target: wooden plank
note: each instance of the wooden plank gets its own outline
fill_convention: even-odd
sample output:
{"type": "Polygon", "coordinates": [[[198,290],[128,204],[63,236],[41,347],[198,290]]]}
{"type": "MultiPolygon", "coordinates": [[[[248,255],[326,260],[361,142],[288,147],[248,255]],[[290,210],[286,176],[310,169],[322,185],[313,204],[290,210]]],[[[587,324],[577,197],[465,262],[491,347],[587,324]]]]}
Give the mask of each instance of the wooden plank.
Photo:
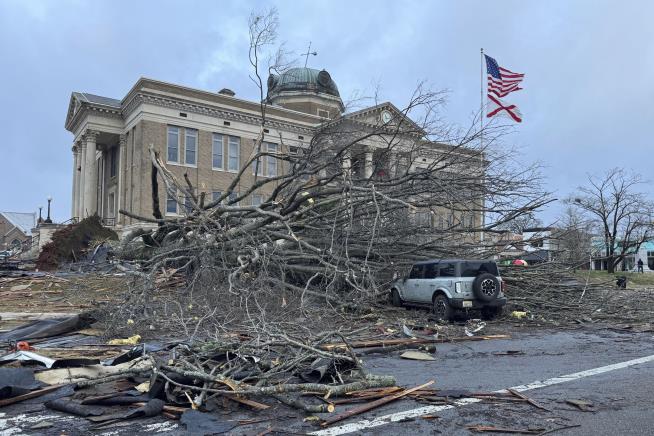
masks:
{"type": "Polygon", "coordinates": [[[508,389],[508,392],[519,398],[540,409],[547,411],[552,412],[552,410],[541,405],[536,402],[530,398],[512,389],[508,389]]]}
{"type": "Polygon", "coordinates": [[[67,385],[68,384],[59,384],[50,386],[30,392],[25,394],[10,398],[6,399],[0,400],[0,407],[20,402],[25,400],[32,399],[56,390],[67,385]]]}
{"type": "Polygon", "coordinates": [[[510,339],[511,335],[490,335],[486,336],[457,337],[453,338],[436,338],[432,339],[422,338],[404,338],[390,339],[374,340],[352,341],[347,343],[338,343],[322,344],[319,348],[330,351],[335,349],[351,347],[356,348],[382,347],[387,346],[410,344],[421,344],[440,343],[457,342],[478,341],[496,339],[510,339]]]}
{"type": "Polygon", "coordinates": [[[323,427],[353,416],[363,413],[401,398],[411,393],[422,389],[436,382],[433,380],[422,385],[385,397],[344,412],[333,417],[329,418],[321,423],[323,427]]]}
{"type": "Polygon", "coordinates": [[[26,321],[43,320],[48,319],[69,317],[79,315],[79,313],[63,312],[0,312],[0,320],[5,321],[13,321],[17,320],[26,321]]]}
{"type": "Polygon", "coordinates": [[[227,398],[231,400],[251,407],[257,410],[265,410],[269,408],[270,408],[270,406],[266,404],[261,403],[248,399],[236,396],[237,395],[223,395],[227,398]]]}

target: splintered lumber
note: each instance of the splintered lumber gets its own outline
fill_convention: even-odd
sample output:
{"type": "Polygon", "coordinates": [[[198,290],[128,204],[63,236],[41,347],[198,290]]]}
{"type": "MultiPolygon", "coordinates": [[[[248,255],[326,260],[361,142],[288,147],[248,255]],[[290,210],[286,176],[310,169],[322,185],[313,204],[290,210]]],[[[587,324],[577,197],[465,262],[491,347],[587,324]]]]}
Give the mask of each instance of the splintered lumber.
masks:
{"type": "Polygon", "coordinates": [[[510,335],[488,335],[486,336],[456,337],[452,338],[405,338],[393,339],[371,340],[352,341],[347,343],[331,343],[320,345],[320,348],[329,351],[342,348],[347,349],[348,347],[355,348],[383,347],[410,344],[426,344],[437,343],[458,342],[477,341],[497,339],[510,339],[510,335]]]}
{"type": "Polygon", "coordinates": [[[321,426],[327,426],[342,420],[368,411],[401,398],[414,392],[425,388],[433,384],[436,381],[432,380],[422,385],[396,393],[389,395],[391,396],[384,397],[361,406],[344,412],[333,417],[327,419],[321,423],[321,426]]]}
{"type": "Polygon", "coordinates": [[[240,397],[236,395],[226,395],[224,396],[230,400],[249,406],[254,409],[259,410],[265,410],[271,407],[270,406],[256,401],[245,398],[240,397]]]}
{"type": "Polygon", "coordinates": [[[68,384],[58,384],[45,387],[44,388],[29,392],[25,394],[1,400],[0,401],[0,406],[4,406],[12,404],[44,395],[48,393],[56,390],[67,385],[68,384]]]}
{"type": "Polygon", "coordinates": [[[508,389],[508,392],[519,398],[540,409],[551,412],[553,411],[539,404],[530,398],[513,389],[508,389]]]}
{"type": "Polygon", "coordinates": [[[545,430],[544,428],[522,429],[514,429],[501,427],[489,426],[478,425],[474,426],[466,426],[467,429],[473,432],[494,432],[501,433],[524,434],[542,434],[545,430]]]}

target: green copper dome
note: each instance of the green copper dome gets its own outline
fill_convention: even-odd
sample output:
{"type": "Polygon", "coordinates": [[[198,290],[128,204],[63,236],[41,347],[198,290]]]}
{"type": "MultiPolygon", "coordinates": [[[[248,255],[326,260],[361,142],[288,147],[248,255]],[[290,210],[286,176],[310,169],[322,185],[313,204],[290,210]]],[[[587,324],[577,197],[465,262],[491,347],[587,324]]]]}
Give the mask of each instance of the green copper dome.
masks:
{"type": "Polygon", "coordinates": [[[340,97],[338,89],[334,81],[326,70],[319,70],[308,68],[292,68],[278,75],[271,74],[268,79],[268,96],[269,98],[285,91],[297,91],[311,93],[323,93],[338,97],[340,97]]]}

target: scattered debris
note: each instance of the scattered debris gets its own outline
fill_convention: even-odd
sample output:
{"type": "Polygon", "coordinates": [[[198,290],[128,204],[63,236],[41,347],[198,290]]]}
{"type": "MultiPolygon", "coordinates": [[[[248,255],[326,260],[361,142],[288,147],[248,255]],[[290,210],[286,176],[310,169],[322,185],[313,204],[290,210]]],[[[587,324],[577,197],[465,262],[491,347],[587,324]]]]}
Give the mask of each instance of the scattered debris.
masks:
{"type": "Polygon", "coordinates": [[[471,337],[476,335],[474,334],[482,330],[486,327],[486,322],[482,321],[478,319],[471,319],[467,321],[464,331],[466,335],[467,336],[471,337]]]}
{"type": "Polygon", "coordinates": [[[195,410],[186,410],[181,416],[180,422],[185,426],[188,433],[194,435],[210,435],[226,433],[238,425],[238,423],[236,423],[222,419],[217,416],[195,410]]]}
{"type": "Polygon", "coordinates": [[[396,345],[440,343],[473,341],[499,339],[510,339],[510,335],[489,335],[487,336],[482,336],[443,338],[434,338],[430,339],[420,338],[395,339],[377,340],[353,341],[347,343],[330,343],[322,345],[319,348],[330,351],[349,347],[356,348],[383,347],[396,345]]]}
{"type": "Polygon", "coordinates": [[[584,400],[572,399],[568,399],[564,401],[566,402],[565,403],[569,404],[584,412],[595,412],[594,406],[593,403],[584,400]]]}
{"type": "Polygon", "coordinates": [[[511,317],[517,319],[521,319],[526,317],[527,316],[527,312],[523,311],[512,311],[511,313],[511,317]]]}
{"type": "Polygon", "coordinates": [[[480,425],[476,425],[474,426],[466,426],[467,429],[473,432],[493,432],[500,433],[523,434],[541,434],[547,430],[543,428],[514,429],[510,428],[490,426],[480,425]]]}
{"type": "Polygon", "coordinates": [[[108,345],[134,345],[138,344],[141,340],[141,336],[139,335],[134,335],[124,339],[113,339],[107,342],[108,345]]]}
{"type": "Polygon", "coordinates": [[[498,356],[514,356],[525,355],[525,352],[520,350],[508,350],[504,352],[496,352],[492,353],[493,355],[498,356]]]}
{"type": "Polygon", "coordinates": [[[429,361],[433,361],[436,360],[433,356],[423,352],[415,351],[407,351],[400,355],[401,358],[413,360],[429,361]]]}
{"type": "Polygon", "coordinates": [[[551,412],[552,410],[545,407],[539,404],[533,400],[529,398],[523,394],[513,389],[508,389],[508,393],[509,392],[515,396],[527,402],[537,408],[551,412]]]}
{"type": "Polygon", "coordinates": [[[379,399],[342,413],[333,417],[327,419],[322,422],[320,426],[327,426],[342,420],[368,411],[401,398],[426,387],[432,385],[435,381],[430,381],[422,385],[383,397],[379,399]]]}

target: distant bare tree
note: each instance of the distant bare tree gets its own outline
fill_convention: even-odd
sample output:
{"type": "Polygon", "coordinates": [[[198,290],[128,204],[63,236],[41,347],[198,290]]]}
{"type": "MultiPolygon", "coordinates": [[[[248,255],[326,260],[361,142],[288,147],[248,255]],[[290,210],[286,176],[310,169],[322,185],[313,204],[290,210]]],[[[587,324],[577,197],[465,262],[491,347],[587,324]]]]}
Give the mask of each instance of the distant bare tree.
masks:
{"type": "Polygon", "coordinates": [[[558,260],[571,267],[576,268],[589,262],[592,254],[592,239],[596,227],[594,221],[590,219],[578,208],[568,205],[559,221],[559,229],[555,234],[558,244],[559,252],[557,256],[558,260]]]}
{"type": "Polygon", "coordinates": [[[642,244],[651,236],[654,205],[645,196],[642,192],[638,192],[638,187],[644,183],[640,175],[627,173],[622,168],[613,168],[600,177],[588,176],[588,185],[579,187],[577,193],[566,201],[585,213],[586,217],[595,221],[604,239],[604,247],[608,273],[614,273],[617,265],[628,255],[638,250],[642,244]]]}

